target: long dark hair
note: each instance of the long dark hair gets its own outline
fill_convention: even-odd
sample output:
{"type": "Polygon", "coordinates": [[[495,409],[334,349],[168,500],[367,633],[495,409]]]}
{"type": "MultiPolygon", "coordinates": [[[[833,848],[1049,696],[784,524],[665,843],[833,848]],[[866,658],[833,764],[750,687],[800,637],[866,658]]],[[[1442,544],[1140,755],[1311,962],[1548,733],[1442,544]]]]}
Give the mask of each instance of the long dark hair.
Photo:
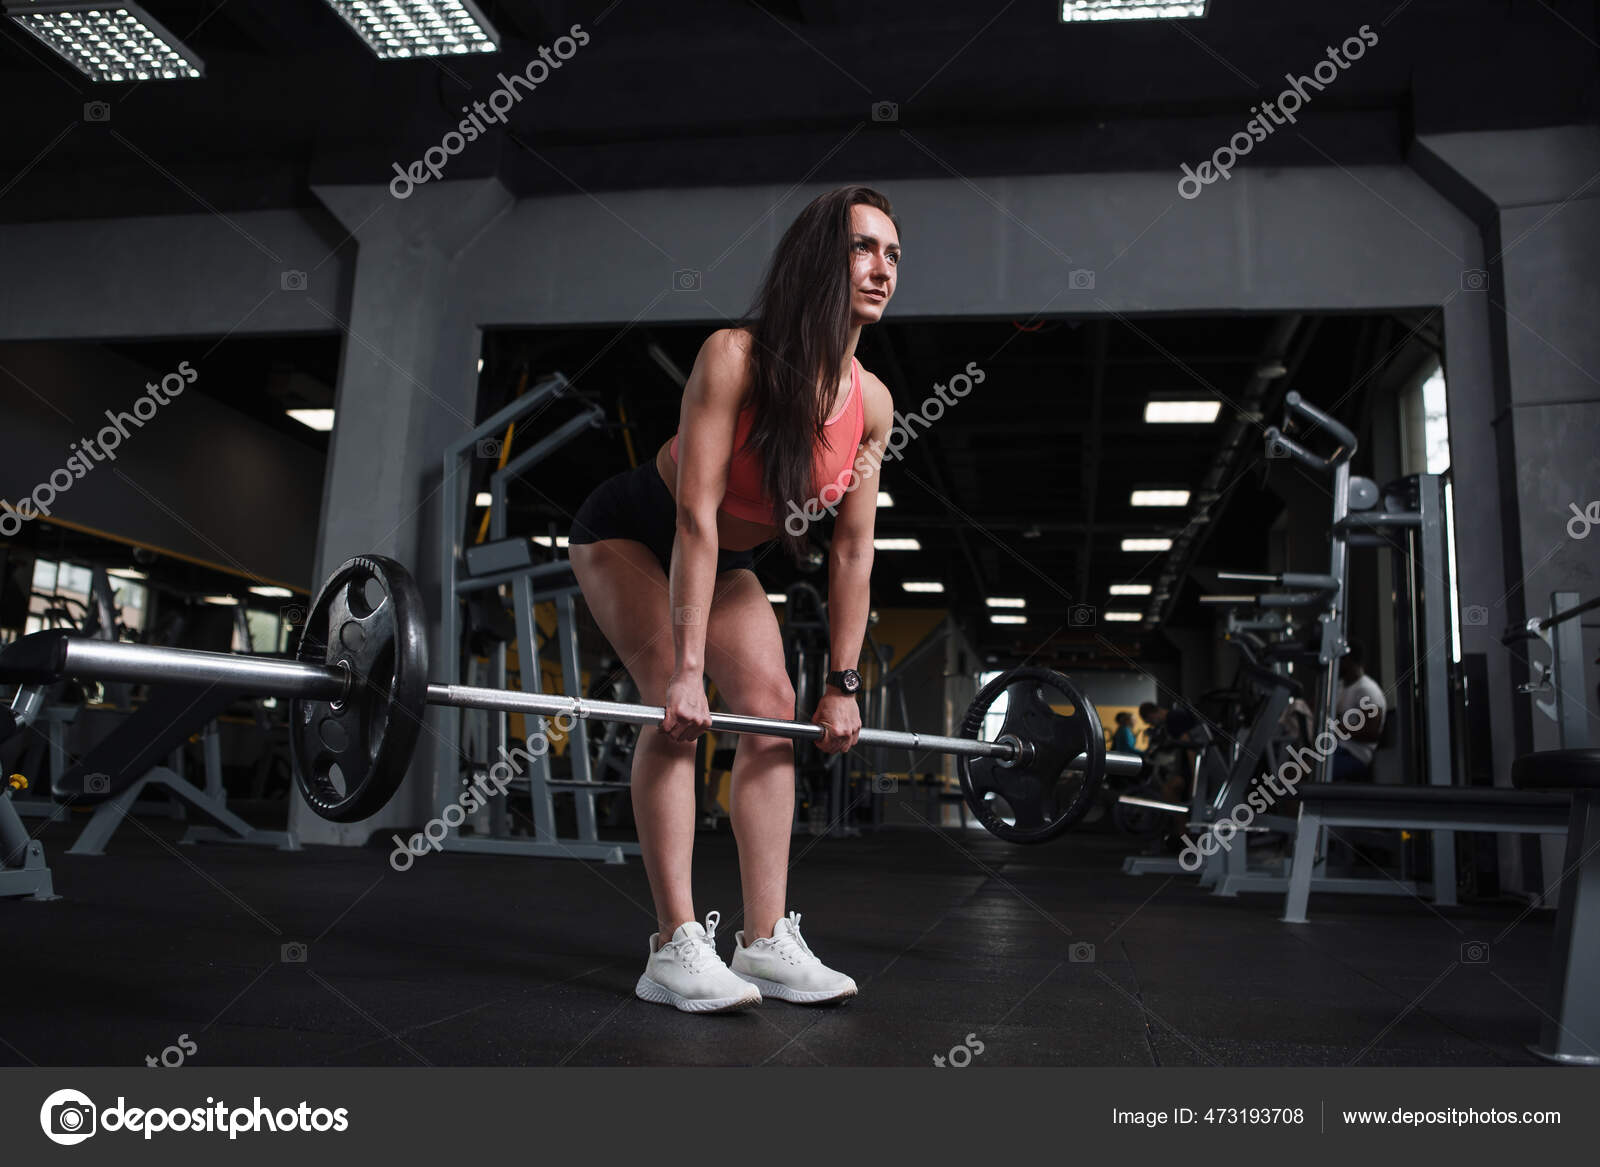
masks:
{"type": "Polygon", "coordinates": [[[785,527],[788,499],[802,508],[815,494],[814,451],[822,435],[849,337],[851,318],[851,207],[862,203],[880,210],[900,229],[888,198],[869,187],[850,184],[813,199],[786,230],[771,259],[754,302],[738,326],[748,329],[754,341],[750,355],[752,425],[745,445],[762,459],[764,491],[774,502],[780,541],[799,563],[809,549],[804,532],[796,535],[785,527]]]}

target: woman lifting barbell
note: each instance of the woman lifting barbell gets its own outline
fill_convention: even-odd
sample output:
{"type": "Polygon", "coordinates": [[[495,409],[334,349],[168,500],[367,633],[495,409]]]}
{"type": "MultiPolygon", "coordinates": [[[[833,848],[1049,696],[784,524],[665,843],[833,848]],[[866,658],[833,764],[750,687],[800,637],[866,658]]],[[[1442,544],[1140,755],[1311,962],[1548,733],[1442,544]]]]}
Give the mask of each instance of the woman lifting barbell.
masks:
{"type": "Polygon", "coordinates": [[[900,250],[897,222],[888,199],[868,187],[844,186],[813,200],[783,234],[747,320],[707,338],[685,386],[678,433],[649,462],[600,484],[575,514],[570,540],[570,560],[592,614],[638,686],[643,700],[666,709],[661,727],[642,727],[632,761],[632,801],[658,924],[635,995],[689,1012],[713,1012],[759,1004],[764,995],[802,1004],[836,1001],[856,994],[854,980],[823,965],[800,934],[798,913],[784,914],[795,783],[793,743],[784,737],[741,736],[732,769],[731,816],[739,851],[745,928],[737,933],[731,970],[715,951],[716,911],[696,923],[690,887],[695,814],[694,740],[711,725],[704,677],[743,715],[792,718],[795,699],[776,616],[753,570],[754,549],[775,540],[799,560],[811,516],[835,513],[829,568],[831,674],[811,720],[824,728],[817,748],[835,754],[854,747],[860,730],[858,662],[867,624],[877,488],[872,473],[888,439],[894,411],[888,390],[853,357],[863,325],[879,321],[896,288],[900,250]]]}

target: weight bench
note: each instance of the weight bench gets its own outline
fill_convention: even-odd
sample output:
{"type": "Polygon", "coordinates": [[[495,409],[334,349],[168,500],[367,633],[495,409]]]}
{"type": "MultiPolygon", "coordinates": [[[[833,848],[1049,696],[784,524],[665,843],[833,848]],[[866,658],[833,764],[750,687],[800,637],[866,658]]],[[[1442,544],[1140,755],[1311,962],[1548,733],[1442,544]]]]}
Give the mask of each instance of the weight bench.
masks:
{"type": "Polygon", "coordinates": [[[142,796],[152,790],[162,790],[184,805],[190,815],[200,815],[216,825],[190,824],[180,843],[229,842],[272,846],[281,850],[298,851],[300,847],[295,832],[257,829],[227,809],[221,782],[221,755],[213,720],[238,698],[230,691],[177,685],[151,686],[145,703],[95,745],[79,761],[55,777],[52,792],[56,801],[79,805],[99,805],[67,854],[103,856],[107,844],[142,796]],[[209,784],[203,790],[164,763],[196,732],[203,736],[209,784]]]}
{"type": "Polygon", "coordinates": [[[1340,826],[1391,829],[1562,834],[1567,830],[1571,798],[1563,793],[1502,788],[1419,785],[1398,786],[1324,783],[1301,786],[1298,797],[1300,808],[1283,918],[1284,922],[1307,923],[1307,904],[1313,884],[1316,848],[1323,828],[1340,826]]]}
{"type": "Polygon", "coordinates": [[[1539,1041],[1528,1048],[1539,1057],[1562,1064],[1600,1066],[1600,1001],[1595,992],[1596,977],[1600,977],[1600,749],[1570,749],[1535,753],[1515,760],[1511,777],[1519,792],[1565,791],[1570,793],[1570,814],[1562,872],[1559,880],[1551,1000],[1554,1013],[1545,1013],[1539,1041]]]}

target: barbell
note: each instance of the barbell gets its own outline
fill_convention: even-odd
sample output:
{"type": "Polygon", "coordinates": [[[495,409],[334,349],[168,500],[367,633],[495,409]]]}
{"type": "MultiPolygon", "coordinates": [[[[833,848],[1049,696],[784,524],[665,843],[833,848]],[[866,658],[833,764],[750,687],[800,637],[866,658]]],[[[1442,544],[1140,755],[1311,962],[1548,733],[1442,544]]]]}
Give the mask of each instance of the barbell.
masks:
{"type": "MultiPolygon", "coordinates": [[[[30,634],[0,650],[0,682],[33,685],[67,678],[213,687],[248,695],[290,698],[290,742],[296,786],[314,813],[332,821],[351,822],[370,817],[388,804],[406,775],[428,705],[653,725],[664,718],[663,708],[523,691],[429,682],[425,610],[417,585],[401,563],[375,555],[352,558],[335,571],[310,606],[294,659],[177,649],[95,640],[53,631],[30,634]]],[[[955,755],[965,799],[984,828],[1013,842],[1036,843],[1056,837],[1088,812],[1107,773],[1136,776],[1144,763],[1139,755],[1108,753],[1096,709],[1064,674],[1039,667],[1001,673],[978,693],[961,724],[961,737],[863,728],[857,744],[955,755]],[[993,715],[1002,723],[991,741],[980,736],[993,715]]],[[[710,717],[712,731],[813,740],[823,736],[820,725],[718,712],[710,717]]]]}

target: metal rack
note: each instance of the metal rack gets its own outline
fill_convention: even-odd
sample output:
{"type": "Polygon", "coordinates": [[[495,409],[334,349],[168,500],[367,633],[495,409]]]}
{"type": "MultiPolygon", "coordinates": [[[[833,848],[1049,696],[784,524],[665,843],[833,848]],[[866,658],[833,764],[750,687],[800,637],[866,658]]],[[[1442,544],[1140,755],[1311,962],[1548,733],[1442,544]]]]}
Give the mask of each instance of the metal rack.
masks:
{"type": "MultiPolygon", "coordinates": [[[[469,595],[511,588],[519,685],[527,693],[541,690],[539,639],[534,617],[535,605],[552,601],[558,614],[554,637],[567,696],[582,697],[575,600],[580,592],[569,562],[556,556],[553,537],[550,560],[540,557],[530,537],[508,535],[506,502],[509,484],[587,430],[599,427],[605,419],[601,406],[581,400],[578,412],[490,475],[490,538],[480,545],[464,546],[471,490],[470,462],[510,427],[538,415],[573,389],[565,377],[555,372],[445,449],[442,482],[444,522],[441,567],[442,658],[439,679],[446,686],[461,683],[462,600],[469,595]]],[[[595,795],[628,788],[627,781],[598,780],[591,769],[588,725],[579,718],[571,728],[566,752],[571,764],[571,778],[554,777],[549,748],[536,755],[528,769],[530,809],[535,832],[532,838],[514,836],[506,799],[496,799],[490,808],[485,833],[463,833],[460,826],[450,826],[440,846],[450,850],[602,860],[620,864],[628,854],[639,854],[638,843],[603,841],[598,836],[595,795]],[[562,837],[557,829],[554,795],[570,794],[576,803],[577,837],[562,837]]],[[[439,817],[461,794],[462,714],[454,710],[445,716],[437,747],[433,803],[439,817]]],[[[490,765],[510,758],[509,714],[503,711],[489,714],[490,765]]],[[[508,683],[507,645],[496,645],[490,665],[491,685],[504,689],[508,683]]],[[[546,719],[535,718],[541,732],[546,719]]]]}

